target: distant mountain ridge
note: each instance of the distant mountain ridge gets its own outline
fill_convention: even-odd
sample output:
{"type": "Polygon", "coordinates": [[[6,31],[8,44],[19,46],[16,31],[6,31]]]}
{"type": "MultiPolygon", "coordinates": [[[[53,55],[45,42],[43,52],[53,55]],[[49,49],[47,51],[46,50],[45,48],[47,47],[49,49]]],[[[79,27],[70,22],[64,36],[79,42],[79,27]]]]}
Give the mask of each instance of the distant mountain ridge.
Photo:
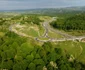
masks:
{"type": "Polygon", "coordinates": [[[36,14],[57,14],[66,13],[71,12],[69,13],[74,12],[85,12],[85,6],[80,6],[78,7],[73,7],[59,8],[44,8],[32,9],[28,9],[14,10],[0,10],[0,12],[16,12],[23,13],[36,14]]]}
{"type": "Polygon", "coordinates": [[[2,12],[9,11],[7,12],[16,11],[14,12],[23,11],[38,11],[42,10],[40,11],[45,10],[51,10],[49,9],[56,10],[74,10],[81,11],[81,10],[85,11],[85,6],[78,6],[76,7],[71,7],[59,8],[42,8],[30,9],[21,9],[17,10],[19,9],[15,10],[0,10],[0,12],[2,12]]]}

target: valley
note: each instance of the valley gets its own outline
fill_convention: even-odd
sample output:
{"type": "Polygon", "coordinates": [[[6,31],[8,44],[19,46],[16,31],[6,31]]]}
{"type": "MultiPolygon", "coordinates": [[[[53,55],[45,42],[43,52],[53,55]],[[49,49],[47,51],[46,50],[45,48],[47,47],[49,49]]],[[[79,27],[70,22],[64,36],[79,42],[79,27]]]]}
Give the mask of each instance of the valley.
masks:
{"type": "Polygon", "coordinates": [[[71,13],[67,14],[67,17],[65,13],[61,15],[61,14],[59,15],[55,14],[55,17],[53,14],[47,15],[37,14],[19,13],[5,13],[1,14],[0,19],[0,67],[1,69],[14,70],[51,70],[84,70],[85,68],[85,41],[84,18],[84,13],[79,12],[76,12],[74,16],[73,13],[71,13]],[[54,16],[49,16],[52,15],[54,16]]]}

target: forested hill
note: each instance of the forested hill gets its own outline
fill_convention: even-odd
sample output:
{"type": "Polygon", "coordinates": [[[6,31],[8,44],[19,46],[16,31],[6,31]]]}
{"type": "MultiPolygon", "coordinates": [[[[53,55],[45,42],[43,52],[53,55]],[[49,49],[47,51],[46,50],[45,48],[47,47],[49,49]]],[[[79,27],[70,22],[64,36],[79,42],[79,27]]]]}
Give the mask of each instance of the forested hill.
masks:
{"type": "Polygon", "coordinates": [[[0,10],[0,12],[15,12],[24,13],[35,14],[39,14],[46,15],[55,16],[56,13],[56,15],[65,14],[72,13],[73,14],[81,12],[85,12],[85,6],[81,7],[73,7],[59,8],[46,8],[32,9],[28,9],[14,10],[2,10],[4,11],[0,10]]]}
{"type": "Polygon", "coordinates": [[[67,19],[66,20],[64,24],[64,28],[68,30],[72,30],[70,29],[75,30],[85,30],[85,14],[78,14],[80,15],[76,15],[67,19]]]}
{"type": "Polygon", "coordinates": [[[68,18],[63,19],[59,19],[56,21],[51,23],[51,25],[55,28],[67,30],[85,30],[85,14],[83,13],[84,14],[79,14],[72,16],[68,18]]]}

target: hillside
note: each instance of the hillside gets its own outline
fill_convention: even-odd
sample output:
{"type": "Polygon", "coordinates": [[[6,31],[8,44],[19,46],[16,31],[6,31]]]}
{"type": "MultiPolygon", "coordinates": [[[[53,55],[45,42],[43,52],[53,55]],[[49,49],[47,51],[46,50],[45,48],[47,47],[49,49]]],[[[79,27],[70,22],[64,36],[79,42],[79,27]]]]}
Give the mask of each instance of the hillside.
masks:
{"type": "Polygon", "coordinates": [[[83,13],[79,13],[81,14],[77,14],[75,15],[69,16],[66,18],[67,17],[59,18],[55,21],[49,24],[52,24],[50,25],[57,29],[63,30],[69,32],[74,32],[72,31],[78,32],[82,32],[80,34],[85,32],[85,26],[84,28],[85,24],[85,14],[83,13]]]}
{"type": "Polygon", "coordinates": [[[44,8],[32,9],[28,9],[14,10],[1,10],[0,12],[9,12],[22,13],[34,14],[38,14],[45,15],[53,16],[58,15],[56,16],[64,14],[70,14],[68,13],[72,14],[71,13],[73,14],[83,12],[85,12],[85,6],[80,6],[78,7],[73,7],[59,8],[44,8]]]}
{"type": "MultiPolygon", "coordinates": [[[[15,70],[84,70],[85,68],[85,42],[83,40],[85,37],[84,37],[79,41],[78,37],[77,35],[74,39],[74,36],[70,35],[67,33],[60,30],[57,30],[50,26],[50,23],[56,20],[59,17],[53,17],[41,15],[36,15],[30,14],[30,15],[26,13],[24,14],[16,13],[18,14],[13,14],[13,12],[10,16],[10,13],[0,14],[1,19],[0,17],[0,69],[15,70]]],[[[70,21],[74,19],[68,19],[70,21]]],[[[80,17],[82,17],[81,15],[80,17]]],[[[67,18],[66,16],[65,18],[67,18]]],[[[76,19],[78,19],[77,17],[76,19]]]]}

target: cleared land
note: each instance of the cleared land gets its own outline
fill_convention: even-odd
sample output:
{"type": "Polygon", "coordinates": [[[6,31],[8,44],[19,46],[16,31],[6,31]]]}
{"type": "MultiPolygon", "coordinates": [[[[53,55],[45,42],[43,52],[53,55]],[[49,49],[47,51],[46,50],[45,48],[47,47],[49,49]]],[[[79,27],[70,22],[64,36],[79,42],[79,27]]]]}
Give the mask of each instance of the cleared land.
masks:
{"type": "Polygon", "coordinates": [[[79,60],[81,62],[85,63],[85,43],[84,42],[80,42],[74,41],[75,42],[71,41],[66,41],[62,42],[54,43],[57,45],[55,47],[61,48],[63,51],[64,56],[67,52],[68,53],[74,57],[74,59],[79,60]]]}
{"type": "Polygon", "coordinates": [[[50,17],[47,16],[43,17],[39,17],[41,21],[42,20],[44,21],[42,22],[41,22],[39,26],[34,24],[31,22],[31,24],[17,24],[17,23],[9,27],[12,29],[10,30],[18,34],[19,35],[33,38],[37,37],[42,40],[48,40],[50,38],[63,38],[63,36],[54,32],[49,29],[46,29],[45,23],[46,24],[50,22],[48,21],[52,21],[54,20],[50,17]],[[47,38],[46,39],[46,37],[47,37],[47,38]]]}

